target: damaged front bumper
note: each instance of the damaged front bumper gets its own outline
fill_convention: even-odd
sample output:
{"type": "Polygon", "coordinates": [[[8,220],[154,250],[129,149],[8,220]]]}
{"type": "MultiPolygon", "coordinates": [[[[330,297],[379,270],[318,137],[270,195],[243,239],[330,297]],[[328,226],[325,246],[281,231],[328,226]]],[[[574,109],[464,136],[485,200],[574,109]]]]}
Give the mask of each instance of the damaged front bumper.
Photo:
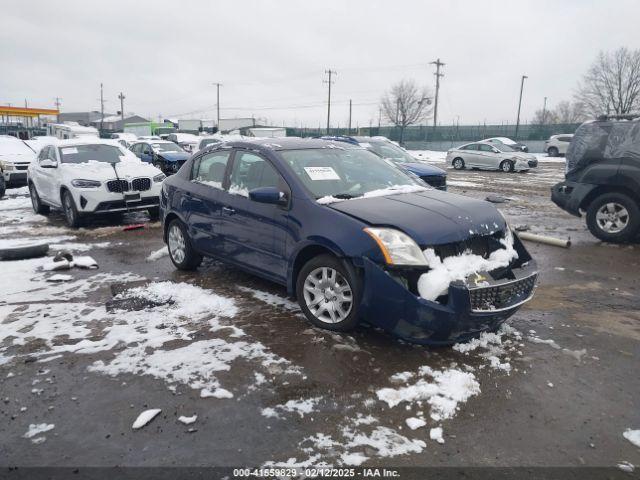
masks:
{"type": "Polygon", "coordinates": [[[491,273],[484,272],[472,281],[458,281],[450,283],[446,302],[429,301],[413,293],[381,266],[368,259],[364,258],[364,289],[361,305],[362,316],[366,321],[410,342],[431,345],[446,345],[476,337],[482,332],[495,330],[533,296],[538,275],[536,263],[529,255],[516,237],[514,241],[521,260],[517,266],[499,273],[500,279],[494,279],[491,273]]]}
{"type": "Polygon", "coordinates": [[[596,185],[575,182],[566,180],[551,187],[551,199],[558,207],[575,216],[581,217],[580,208],[585,198],[592,192],[596,185]]]}

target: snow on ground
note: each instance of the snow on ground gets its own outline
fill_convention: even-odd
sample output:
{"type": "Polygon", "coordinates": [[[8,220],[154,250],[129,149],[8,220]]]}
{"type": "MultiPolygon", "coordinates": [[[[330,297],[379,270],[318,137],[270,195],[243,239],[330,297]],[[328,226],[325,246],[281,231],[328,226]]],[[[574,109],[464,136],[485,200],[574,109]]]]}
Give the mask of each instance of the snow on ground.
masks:
{"type": "Polygon", "coordinates": [[[147,262],[151,262],[159,260],[159,259],[169,255],[168,247],[165,246],[151,253],[146,259],[147,262]]]}
{"type": "Polygon", "coordinates": [[[40,434],[51,430],[55,428],[55,424],[40,423],[42,424],[30,424],[27,432],[22,436],[25,438],[30,439],[40,434]]]}
{"type": "Polygon", "coordinates": [[[321,398],[322,397],[313,397],[313,398],[290,400],[283,404],[265,408],[261,412],[263,416],[273,418],[281,418],[281,413],[297,413],[301,418],[305,416],[305,414],[309,414],[314,411],[321,398]]]}
{"type": "Polygon", "coordinates": [[[243,292],[251,294],[256,299],[272,306],[282,308],[294,312],[300,312],[300,308],[297,303],[286,298],[263,291],[243,286],[236,287],[243,292]]]}
{"type": "Polygon", "coordinates": [[[149,409],[140,413],[132,425],[132,429],[136,430],[142,428],[154,419],[161,411],[161,409],[149,409]]]}
{"type": "Polygon", "coordinates": [[[630,442],[636,446],[640,448],[640,430],[636,430],[628,429],[623,433],[624,438],[625,438],[630,442]]]}

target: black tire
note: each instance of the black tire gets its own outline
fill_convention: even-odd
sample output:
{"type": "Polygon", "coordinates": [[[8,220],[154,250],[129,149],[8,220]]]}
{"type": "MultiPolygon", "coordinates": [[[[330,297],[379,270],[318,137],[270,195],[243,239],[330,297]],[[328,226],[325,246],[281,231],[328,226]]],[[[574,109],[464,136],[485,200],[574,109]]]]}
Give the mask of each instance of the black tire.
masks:
{"type": "Polygon", "coordinates": [[[547,151],[549,157],[555,157],[559,156],[559,150],[555,147],[549,147],[547,151]]]}
{"type": "MultiPolygon", "coordinates": [[[[299,272],[296,282],[296,289],[298,302],[303,312],[309,321],[317,327],[334,331],[347,331],[352,329],[359,323],[359,304],[361,296],[361,287],[360,282],[353,268],[332,255],[324,254],[313,258],[306,263],[299,272]],[[344,310],[347,301],[340,301],[338,293],[327,286],[319,284],[324,280],[316,278],[314,273],[324,268],[335,271],[338,275],[334,276],[335,284],[342,289],[346,284],[351,292],[350,299],[350,306],[345,317],[339,320],[340,313],[336,314],[334,307],[338,305],[344,310]],[[313,308],[313,303],[317,298],[320,303],[328,304],[321,313],[326,313],[331,319],[321,320],[310,310],[305,293],[305,281],[313,276],[318,283],[317,291],[323,290],[322,297],[309,293],[311,307],[313,308]],[[332,295],[334,300],[328,299],[328,295],[332,295]],[[338,321],[332,322],[335,317],[338,321]]],[[[348,298],[345,291],[340,293],[343,299],[348,298]]]]}
{"type": "Polygon", "coordinates": [[[160,217],[160,211],[159,207],[148,208],[148,214],[151,221],[154,222],[158,221],[160,217]]]}
{"type": "Polygon", "coordinates": [[[42,204],[34,184],[30,182],[28,186],[29,190],[32,207],[35,213],[41,215],[48,215],[50,212],[50,206],[42,204]]]}
{"type": "Polygon", "coordinates": [[[0,260],[19,260],[42,257],[48,254],[49,248],[49,244],[45,243],[38,244],[18,247],[2,248],[0,250],[0,260]]]}
{"type": "Polygon", "coordinates": [[[77,208],[70,192],[66,190],[64,190],[61,197],[63,211],[65,215],[65,219],[67,224],[70,228],[77,228],[81,226],[81,218],[77,210],[77,208]]]}
{"type": "Polygon", "coordinates": [[[459,157],[456,157],[452,162],[452,166],[457,170],[461,170],[465,168],[465,163],[463,159],[459,157]]]}
{"type": "Polygon", "coordinates": [[[587,209],[586,221],[588,228],[593,235],[603,241],[615,243],[622,243],[634,240],[640,231],[640,207],[637,201],[625,194],[619,193],[606,193],[595,198],[590,204],[587,209]],[[624,227],[618,231],[614,228],[606,229],[606,220],[599,218],[598,213],[602,210],[608,210],[607,205],[619,206],[624,208],[627,212],[626,217],[614,207],[614,213],[620,216],[620,220],[613,225],[618,225],[625,223],[624,227]],[[603,226],[601,222],[605,223],[603,226]]]}
{"type": "Polygon", "coordinates": [[[0,173],[0,199],[4,196],[6,189],[6,185],[4,177],[1,171],[0,173]]]}
{"type": "Polygon", "coordinates": [[[501,171],[508,173],[512,173],[514,170],[514,163],[510,160],[505,160],[501,162],[499,167],[501,171]]]}
{"type": "Polygon", "coordinates": [[[169,255],[171,260],[177,269],[181,270],[190,271],[195,270],[202,262],[203,258],[193,247],[185,225],[178,219],[173,219],[167,227],[167,244],[169,251],[169,255]],[[183,242],[183,255],[179,255],[177,250],[172,250],[172,235],[177,235],[178,230],[180,234],[183,242]],[[174,229],[177,229],[176,233],[172,233],[174,229]]]}

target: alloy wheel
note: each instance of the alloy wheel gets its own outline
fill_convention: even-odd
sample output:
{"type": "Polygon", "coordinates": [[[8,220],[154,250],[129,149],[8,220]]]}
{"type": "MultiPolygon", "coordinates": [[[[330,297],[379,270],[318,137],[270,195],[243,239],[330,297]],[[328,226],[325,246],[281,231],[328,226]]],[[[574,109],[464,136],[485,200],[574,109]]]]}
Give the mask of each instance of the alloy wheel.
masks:
{"type": "Polygon", "coordinates": [[[329,267],[319,267],[309,273],[304,282],[304,290],[303,292],[305,303],[310,312],[320,321],[333,324],[341,322],[349,316],[353,306],[353,293],[350,285],[341,273],[334,269],[329,267]]]}
{"type": "Polygon", "coordinates": [[[67,218],[69,225],[73,225],[75,221],[75,212],[74,214],[72,203],[71,205],[72,200],[70,195],[66,194],[64,197],[64,209],[65,215],[67,218]]]}
{"type": "Polygon", "coordinates": [[[621,204],[614,202],[610,202],[601,206],[596,213],[596,221],[600,229],[605,232],[611,234],[615,234],[624,230],[629,223],[630,217],[626,208],[621,204]]]}
{"type": "Polygon", "coordinates": [[[30,197],[32,204],[33,209],[34,211],[38,212],[38,201],[37,194],[33,185],[30,185],[29,188],[30,197]]]}
{"type": "Polygon", "coordinates": [[[178,225],[172,225],[169,231],[168,238],[168,246],[172,257],[176,263],[182,263],[186,257],[185,240],[182,231],[178,225]]]}

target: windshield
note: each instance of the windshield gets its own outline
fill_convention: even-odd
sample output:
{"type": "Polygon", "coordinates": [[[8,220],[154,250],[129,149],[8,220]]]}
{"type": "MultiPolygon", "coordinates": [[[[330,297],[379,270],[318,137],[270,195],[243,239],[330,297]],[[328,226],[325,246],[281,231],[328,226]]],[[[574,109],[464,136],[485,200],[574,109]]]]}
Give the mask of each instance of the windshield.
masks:
{"type": "Polygon", "coordinates": [[[61,163],[84,163],[89,161],[93,161],[111,163],[118,163],[125,154],[116,146],[100,144],[83,144],[85,145],[65,146],[59,148],[61,163]]]}
{"type": "Polygon", "coordinates": [[[342,199],[347,199],[362,196],[366,193],[391,187],[404,186],[422,186],[418,182],[376,155],[364,149],[326,149],[289,150],[280,152],[298,177],[317,199],[329,196],[342,199]]]}
{"type": "Polygon", "coordinates": [[[418,161],[401,148],[389,142],[381,142],[369,143],[363,142],[361,146],[365,146],[368,150],[372,151],[383,158],[387,158],[392,160],[397,163],[403,163],[416,162],[418,161]]]}
{"type": "Polygon", "coordinates": [[[154,150],[162,152],[183,152],[182,148],[176,144],[172,142],[166,142],[164,143],[153,143],[152,146],[154,150]]]}
{"type": "Polygon", "coordinates": [[[492,145],[500,151],[503,152],[517,152],[518,150],[511,147],[511,146],[504,144],[500,143],[492,145]]]}

